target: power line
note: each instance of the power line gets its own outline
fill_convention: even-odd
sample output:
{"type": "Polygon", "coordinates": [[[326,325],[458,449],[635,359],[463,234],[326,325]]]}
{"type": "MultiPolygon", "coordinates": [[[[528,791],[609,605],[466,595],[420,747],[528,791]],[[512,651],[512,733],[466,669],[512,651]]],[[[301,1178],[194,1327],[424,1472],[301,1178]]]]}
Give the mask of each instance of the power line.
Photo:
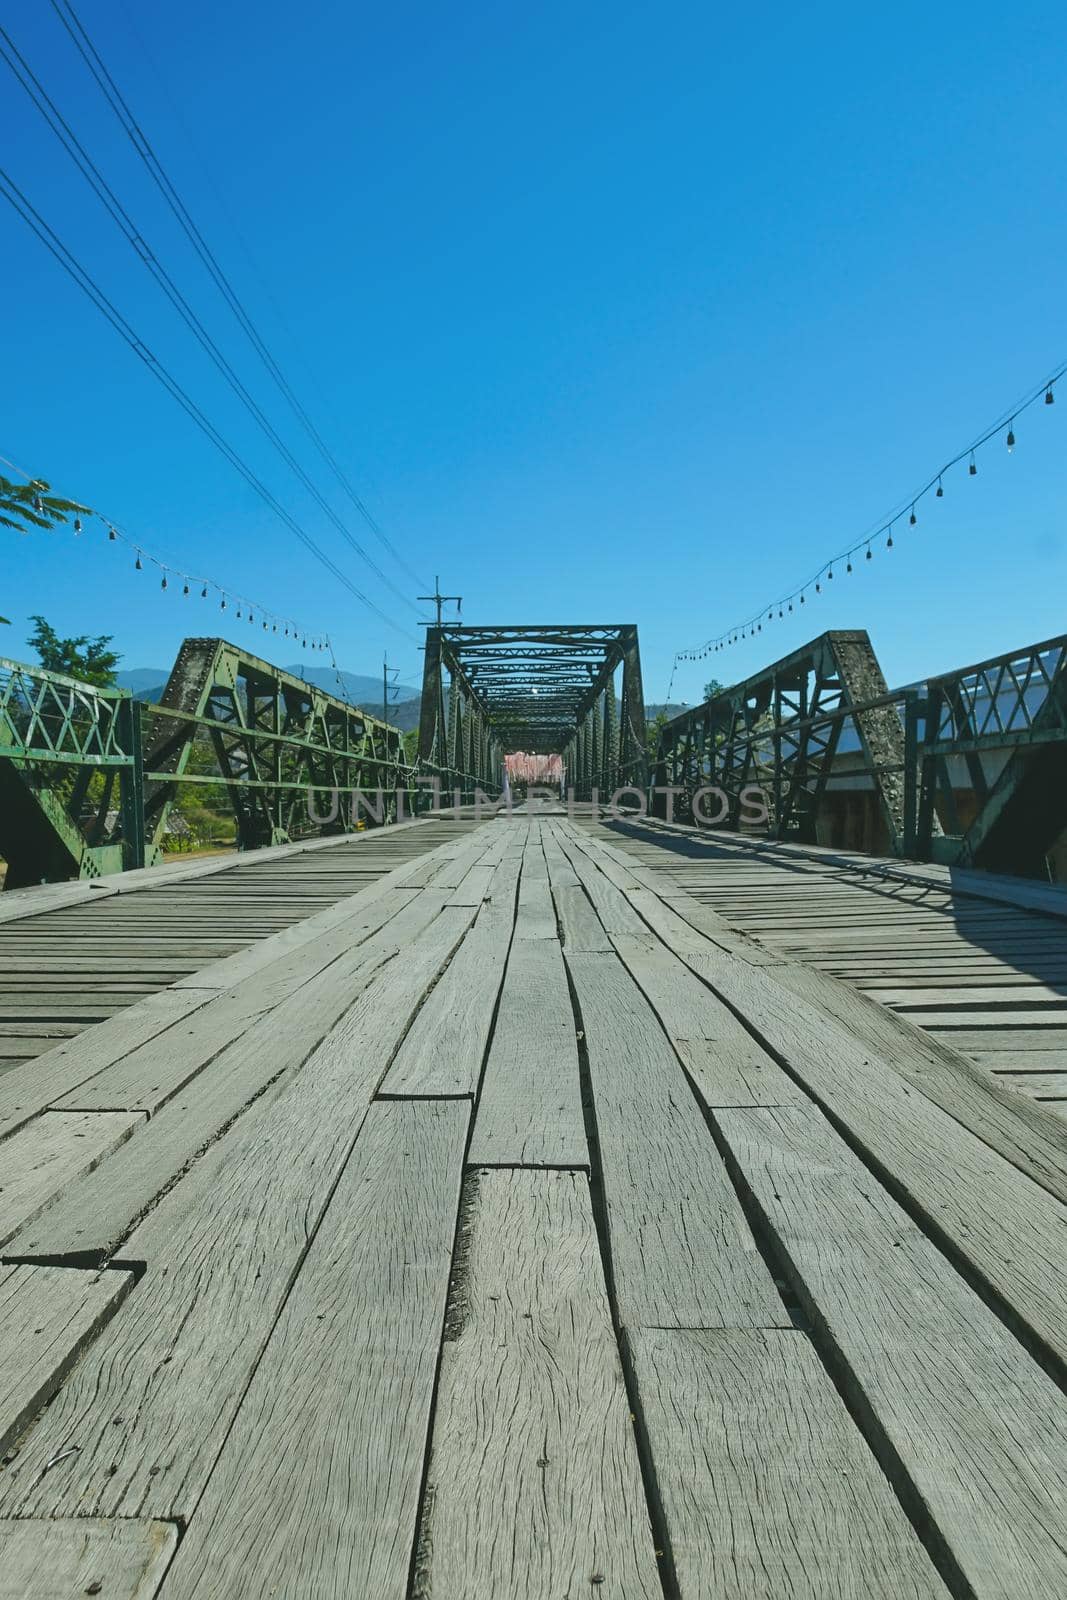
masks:
{"type": "MultiPolygon", "coordinates": [[[[146,561],[161,573],[161,589],[190,598],[197,590],[201,599],[208,599],[212,590],[220,599],[220,609],[226,610],[232,602],[237,619],[243,619],[242,606],[247,610],[250,625],[254,625],[257,615],[264,631],[276,633],[280,623],[284,636],[302,639],[304,646],[317,650],[330,649],[328,634],[323,630],[309,629],[290,617],[247,597],[232,587],[209,577],[193,574],[156,554],[119,523],[99,510],[84,508],[73,520],[73,535],[79,538],[84,530],[83,516],[97,521],[106,532],[108,542],[120,542],[135,554],[135,570],[143,570],[146,561]]],[[[0,454],[0,462],[28,482],[40,484],[44,481],[0,454]]]]}
{"type": "Polygon", "coordinates": [[[130,109],[69,0],[52,0],[52,6],[137,152],[203,264],[294,413],[363,520],[397,562],[417,584],[427,588],[426,580],[415,573],[358,495],[298,399],[197,226],[130,109]]]}
{"type": "Polygon", "coordinates": [[[254,420],[344,539],[394,595],[418,616],[418,607],[384,574],[334,511],[258,405],[137,228],[135,224],[6,31],[0,25],[0,54],[124,236],[254,420]]]}
{"type": "MultiPolygon", "coordinates": [[[[1040,402],[1051,406],[1054,402],[1054,386],[1067,372],[1067,362],[1063,362],[1036,387],[1028,391],[971,442],[949,459],[916,491],[900,501],[890,515],[881,519],[849,546],[822,563],[813,575],[786,594],[763,606],[745,621],[735,625],[692,649],[677,652],[673,661],[696,661],[764,631],[763,626],[794,611],[794,602],[806,606],[808,593],[821,594],[823,581],[834,582],[834,567],[845,563],[845,575],[853,573],[853,558],[862,553],[865,561],[872,560],[874,542],[884,537],[888,549],[894,548],[894,531],[906,516],[908,528],[918,524],[917,508],[928,496],[939,499],[944,497],[943,478],[955,467],[966,461],[969,476],[977,476],[976,452],[1002,434],[1009,453],[1015,446],[1014,422],[1032,406],[1040,402]]],[[[673,685],[674,669],[672,665],[671,681],[673,685]]]]}
{"type": "Polygon", "coordinates": [[[148,348],[113,304],[35,209],[4,169],[0,168],[0,192],[140,359],[230,463],[300,541],[343,587],[391,628],[409,638],[404,629],[363,593],[319,546],[240,457],[176,380],[148,348]]]}

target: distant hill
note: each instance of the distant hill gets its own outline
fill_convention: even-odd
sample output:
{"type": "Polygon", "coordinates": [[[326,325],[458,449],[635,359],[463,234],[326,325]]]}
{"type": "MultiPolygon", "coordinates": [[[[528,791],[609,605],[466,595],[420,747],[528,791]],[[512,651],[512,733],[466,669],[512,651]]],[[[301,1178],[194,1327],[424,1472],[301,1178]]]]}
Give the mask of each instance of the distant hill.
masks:
{"type": "Polygon", "coordinates": [[[169,674],[168,669],[144,668],[116,671],[116,682],[118,687],[131,690],[136,698],[156,702],[161,695],[169,674]]]}
{"type": "Polygon", "coordinates": [[[645,710],[646,722],[650,723],[661,713],[665,713],[670,720],[692,708],[685,702],[678,703],[647,704],[645,710]]]}
{"type": "MultiPolygon", "coordinates": [[[[382,679],[368,675],[336,670],[332,667],[299,663],[286,666],[281,669],[333,695],[338,696],[380,718],[382,714],[382,679]]],[[[119,687],[131,690],[136,699],[156,704],[162,696],[169,674],[167,669],[142,667],[117,671],[116,682],[119,687]]],[[[391,686],[389,722],[404,729],[417,725],[420,689],[407,685],[398,684],[391,686]]]]}

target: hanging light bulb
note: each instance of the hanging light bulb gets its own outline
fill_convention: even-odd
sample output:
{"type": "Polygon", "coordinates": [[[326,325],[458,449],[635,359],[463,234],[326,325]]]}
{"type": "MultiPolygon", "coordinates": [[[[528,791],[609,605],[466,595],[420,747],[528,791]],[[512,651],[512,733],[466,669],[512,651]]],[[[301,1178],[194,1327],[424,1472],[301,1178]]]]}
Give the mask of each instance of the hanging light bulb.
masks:
{"type": "Polygon", "coordinates": [[[201,594],[201,598],[207,598],[208,594],[208,589],[206,583],[202,589],[201,594]]]}
{"type": "Polygon", "coordinates": [[[239,607],[236,612],[236,619],[239,620],[242,618],[242,612],[239,607]]]}
{"type": "Polygon", "coordinates": [[[803,592],[800,595],[800,604],[805,604],[806,602],[805,596],[803,592]]]}
{"type": "Polygon", "coordinates": [[[254,617],[252,612],[250,609],[248,618],[250,625],[254,624],[254,617]]]}
{"type": "Polygon", "coordinates": [[[306,649],[307,647],[307,642],[306,638],[305,638],[302,643],[302,648],[306,649]]]}
{"type": "Polygon", "coordinates": [[[168,581],[166,575],[164,574],[161,581],[161,589],[166,590],[168,587],[168,581]]]}
{"type": "Polygon", "coordinates": [[[138,552],[135,563],[135,570],[143,570],[143,566],[140,555],[138,552]]]}
{"type": "Polygon", "coordinates": [[[187,581],[183,586],[183,596],[188,596],[190,592],[190,587],[187,581]]]}
{"type": "Polygon", "coordinates": [[[972,476],[977,475],[977,468],[974,456],[974,452],[972,449],[968,472],[972,476]]]}
{"type": "Polygon", "coordinates": [[[35,513],[41,514],[43,510],[43,504],[40,495],[35,492],[32,501],[32,507],[35,513]]]}
{"type": "Polygon", "coordinates": [[[276,634],[277,630],[277,626],[275,622],[272,626],[272,632],[276,634]]]}
{"type": "Polygon", "coordinates": [[[227,604],[225,596],[223,596],[221,600],[220,606],[220,610],[225,611],[227,604]]]}
{"type": "Polygon", "coordinates": [[[886,547],[889,549],[893,548],[894,543],[891,529],[887,538],[886,547]]]}
{"type": "Polygon", "coordinates": [[[827,571],[827,579],[832,581],[834,574],[831,566],[827,571]]]}
{"type": "Polygon", "coordinates": [[[1044,403],[1051,406],[1054,402],[1054,396],[1052,388],[1050,384],[1045,392],[1044,403]]]}
{"type": "Polygon", "coordinates": [[[917,517],[914,505],[913,503],[909,518],[909,524],[914,527],[917,523],[917,517]]]}
{"type": "Polygon", "coordinates": [[[848,574],[852,574],[853,570],[851,559],[849,559],[847,563],[846,572],[848,574]]]}
{"type": "Polygon", "coordinates": [[[109,541],[114,541],[118,538],[114,527],[109,527],[108,536],[109,541]]]}
{"type": "Polygon", "coordinates": [[[815,587],[816,593],[821,593],[821,582],[818,580],[816,580],[815,587]]]}
{"type": "Polygon", "coordinates": [[[83,525],[80,517],[76,516],[73,525],[73,531],[76,536],[81,534],[83,525]]]}
{"type": "Polygon", "coordinates": [[[871,549],[869,544],[866,551],[866,559],[869,561],[873,559],[871,549]]]}
{"type": "Polygon", "coordinates": [[[1006,446],[1009,453],[1013,452],[1016,442],[1013,427],[1013,418],[1007,431],[1006,442],[1006,446]]]}
{"type": "Polygon", "coordinates": [[[789,602],[788,606],[788,610],[791,614],[793,610],[793,606],[792,602],[789,602]]]}
{"type": "Polygon", "coordinates": [[[942,498],[944,493],[941,476],[939,474],[938,484],[935,495],[938,498],[942,498]]]}

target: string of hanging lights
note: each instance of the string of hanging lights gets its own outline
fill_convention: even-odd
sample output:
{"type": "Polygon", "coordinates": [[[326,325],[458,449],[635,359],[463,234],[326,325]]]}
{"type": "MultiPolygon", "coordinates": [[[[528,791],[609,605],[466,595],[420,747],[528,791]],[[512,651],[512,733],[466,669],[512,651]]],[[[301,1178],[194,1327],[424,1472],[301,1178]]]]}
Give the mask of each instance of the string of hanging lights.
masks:
{"type": "MultiPolygon", "coordinates": [[[[218,601],[219,611],[231,613],[235,620],[248,622],[251,627],[260,624],[262,631],[301,641],[302,648],[322,652],[330,649],[328,636],[320,630],[306,628],[293,618],[280,614],[211,578],[194,575],[157,556],[119,524],[98,512],[87,510],[74,516],[71,524],[74,537],[80,537],[86,532],[86,522],[95,522],[106,532],[106,542],[123,545],[134,554],[134,571],[142,572],[152,568],[160,577],[160,592],[174,593],[183,598],[197,597],[205,601],[218,601]]],[[[0,460],[28,482],[36,482],[25,471],[1,455],[0,460]]]]}
{"type": "Polygon", "coordinates": [[[945,496],[944,479],[955,468],[966,460],[968,477],[978,476],[976,453],[1001,436],[1009,454],[1016,448],[1016,420],[1035,404],[1054,405],[1056,384],[1067,372],[1067,362],[1063,364],[975,440],[941,466],[919,490],[904,499],[890,517],[821,565],[814,575],[788,593],[767,604],[744,621],[707,640],[696,648],[677,652],[672,665],[671,686],[677,663],[698,661],[763,632],[764,625],[782,619],[823,591],[823,584],[835,581],[835,569],[851,576],[857,561],[872,562],[875,547],[884,539],[884,549],[894,549],[894,534],[905,521],[910,529],[918,525],[918,508],[928,496],[939,500],[945,496]]]}

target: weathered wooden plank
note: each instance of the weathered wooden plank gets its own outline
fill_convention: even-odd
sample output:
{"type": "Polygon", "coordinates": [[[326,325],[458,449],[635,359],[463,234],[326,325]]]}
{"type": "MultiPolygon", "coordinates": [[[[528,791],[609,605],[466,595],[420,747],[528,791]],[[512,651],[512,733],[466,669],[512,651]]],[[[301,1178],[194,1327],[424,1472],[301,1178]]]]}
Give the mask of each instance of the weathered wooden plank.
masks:
{"type": "Polygon", "coordinates": [[[1009,1050],[999,1050],[987,1052],[972,1052],[972,1059],[980,1068],[998,1075],[1025,1071],[1036,1073],[1067,1071],[1067,1047],[1057,1050],[1016,1052],[1009,1050]]]}
{"type": "MultiPolygon", "coordinates": [[[[825,1009],[784,988],[774,979],[724,955],[692,957],[717,992],[748,1019],[775,1054],[786,1062],[816,1100],[849,1130],[873,1164],[889,1173],[934,1227],[939,1227],[974,1269],[1059,1356],[1067,1360],[1067,1282],[1055,1265],[1063,1251],[1063,1208],[1053,1195],[901,1077],[884,1052],[860,1042],[825,1009]],[[1029,1240],[1025,1253],[1017,1248],[1020,1236],[1029,1240]]],[[[1044,1114],[1036,1103],[1008,1100],[1004,1109],[1019,1118],[1044,1114]]],[[[1046,1148],[1055,1157],[1056,1129],[1050,1118],[1046,1148]]],[[[1049,1162],[1044,1165],[1048,1186],[1059,1181],[1049,1162]]]]}
{"type": "Polygon", "coordinates": [[[474,1165],[587,1166],[589,1160],[582,1103],[576,1028],[560,944],[544,938],[513,942],[504,981],[499,1012],[487,1062],[471,1146],[470,1161],[474,1165]]]}
{"type": "Polygon", "coordinates": [[[177,1528],[170,1524],[133,1518],[107,1522],[80,1518],[55,1521],[0,1520],[0,1600],[76,1600],[80,1596],[100,1595],[102,1600],[150,1600],[157,1592],[177,1544],[177,1528]]]}
{"type": "Polygon", "coordinates": [[[615,943],[619,956],[658,1017],[675,1050],[685,1066],[699,1096],[707,1108],[730,1105],[786,1104],[802,1098],[802,1092],[727,1008],[668,947],[653,950],[619,936],[615,943]]]}
{"type": "Polygon", "coordinates": [[[433,988],[414,1020],[383,1083],[381,1093],[386,1096],[474,1095],[477,1089],[512,935],[518,862],[506,862],[495,868],[488,892],[489,902],[481,905],[472,928],[439,983],[433,988]]]}
{"type": "Polygon", "coordinates": [[[956,1051],[967,1054],[986,1054],[990,1052],[1008,1052],[1013,1054],[1067,1050],[1067,1026],[1060,1028],[1032,1028],[1022,1026],[1018,1027],[994,1027],[978,1029],[955,1029],[938,1034],[938,1038],[956,1051]]]}
{"type": "MultiPolygon", "coordinates": [[[[412,949],[392,988],[367,991],[276,1096],[260,1098],[164,1197],[124,1245],[123,1260],[149,1263],[126,1307],[89,1350],[28,1437],[16,1472],[0,1475],[0,1513],[33,1516],[132,1516],[188,1517],[196,1506],[256,1366],[397,1042],[427,987],[469,923],[471,911],[448,907],[412,949]],[[79,1439],[79,1453],[40,1473],[71,1437],[79,1439]]],[[[420,1175],[408,1171],[415,1189],[420,1175]]]]}
{"type": "Polygon", "coordinates": [[[134,1283],[132,1273],[120,1271],[97,1273],[39,1265],[0,1265],[0,1455],[15,1440],[28,1421],[53,1394],[81,1352],[120,1305],[134,1283]]]}
{"type": "Polygon", "coordinates": [[[959,1574],[956,1590],[987,1600],[1044,1600],[1067,1589],[1067,1398],[813,1107],[726,1109],[717,1119],[739,1173],[778,1247],[800,1300],[842,1367],[839,1375],[873,1418],[872,1441],[890,1472],[904,1475],[947,1546],[959,1574]]]}
{"type": "Polygon", "coordinates": [[[23,1225],[40,1214],[55,1199],[125,1142],[144,1121],[142,1114],[125,1112],[86,1113],[47,1111],[0,1144],[0,1244],[5,1244],[23,1225]]]}
{"type": "Polygon", "coordinates": [[[588,1057],[619,1318],[625,1326],[757,1327],[789,1325],[788,1315],[760,1257],[723,1164],[680,1065],[647,1002],[615,956],[575,955],[566,957],[579,1003],[588,1057]]]}
{"type": "Polygon", "coordinates": [[[442,1363],[417,1570],[416,1594],[458,1600],[596,1594],[659,1599],[662,1593],[624,1382],[613,1332],[586,1178],[579,1174],[511,1170],[476,1173],[468,1181],[463,1215],[462,1266],[457,1272],[442,1363]]]}
{"type": "Polygon", "coordinates": [[[395,1101],[373,1105],[243,1403],[168,1578],[167,1596],[258,1600],[266,1594],[405,1600],[455,1230],[469,1109],[465,1103],[395,1101]]]}
{"type": "MultiPolygon", "coordinates": [[[[408,912],[411,897],[389,897],[378,900],[365,912],[321,933],[314,941],[286,953],[256,973],[250,973],[232,990],[209,992],[209,1003],[175,1028],[112,1064],[58,1102],[61,1107],[93,1109],[124,1107],[143,1109],[154,1115],[172,1096],[180,1092],[231,1042],[242,1039],[274,1009],[335,962],[346,963],[336,973],[355,972],[365,959],[372,968],[399,952],[410,933],[413,915],[416,928],[425,925],[420,911],[408,912]]],[[[439,910],[445,897],[421,903],[439,910]]]]}
{"type": "Polygon", "coordinates": [[[69,1042],[60,1043],[32,1061],[0,1077],[0,1134],[9,1133],[41,1112],[46,1107],[161,1032],[196,1011],[208,999],[207,995],[166,990],[143,1000],[69,1042]]]}
{"type": "Polygon", "coordinates": [[[568,868],[575,880],[573,884],[565,883],[558,885],[553,879],[552,890],[563,942],[569,953],[609,953],[612,948],[611,940],[598,917],[588,896],[572,871],[568,868]]]}
{"type": "MultiPolygon", "coordinates": [[[[359,1029],[379,1007],[389,1045],[394,1016],[406,1021],[458,935],[456,931],[474,912],[442,911],[448,891],[427,891],[376,936],[334,963],[220,1051],[186,1092],[173,1097],[107,1165],[75,1184],[49,1211],[21,1231],[11,1244],[12,1254],[97,1260],[108,1257],[155,1199],[205,1146],[266,1088],[271,1095],[284,1091],[288,1075],[302,1065],[335,1025],[359,1029]],[[435,930],[435,919],[444,915],[442,929],[435,930]],[[400,946],[405,950],[403,961],[394,959],[400,946]]],[[[385,1071],[387,1055],[378,1059],[379,1074],[385,1071]]]]}
{"type": "Polygon", "coordinates": [[[948,1600],[948,1592],[808,1339],[797,1330],[728,1330],[723,1331],[639,1330],[627,1338],[680,1600],[704,1600],[707,1596],[772,1597],[795,1600],[948,1600]]]}
{"type": "Polygon", "coordinates": [[[1017,1072],[1003,1075],[1001,1081],[1012,1089],[1024,1092],[1037,1099],[1061,1099],[1067,1097],[1067,1071],[1039,1071],[1035,1072],[1017,1072]]]}
{"type": "Polygon", "coordinates": [[[1067,1284],[1053,1266],[1062,1251],[1062,1212],[1051,1195],[1064,1195],[1064,1140],[1053,1111],[997,1088],[982,1074],[969,1087],[971,1106],[966,1101],[967,1079],[953,1068],[960,1087],[951,1111],[942,1111],[920,1078],[921,1093],[901,1078],[898,1059],[908,1054],[908,1039],[898,1030],[908,1030],[921,1045],[924,1070],[940,1060],[952,1068],[952,1058],[935,1056],[932,1044],[902,1019],[828,977],[794,965],[760,971],[709,945],[705,954],[681,950],[685,962],[752,1026],[778,1059],[785,1061],[810,1093],[848,1127],[874,1162],[889,1172],[936,1227],[940,1227],[973,1267],[1060,1356],[1067,1359],[1067,1284]],[[824,997],[828,986],[848,1012],[842,1023],[824,997]],[[1033,1246],[1021,1256],[1016,1244],[1022,1228],[1033,1246]],[[985,1106],[981,1135],[970,1130],[964,1118],[976,1121],[985,1106]],[[1004,1142],[1009,1159],[983,1141],[995,1137],[1004,1142]],[[884,1048],[880,1029],[894,1029],[891,1044],[884,1048]]]}
{"type": "Polygon", "coordinates": [[[400,882],[387,881],[404,877],[402,868],[312,916],[292,924],[246,948],[183,977],[174,987],[184,989],[210,989],[220,992],[237,986],[267,969],[275,971],[283,958],[314,942],[341,925],[348,926],[356,937],[363,928],[368,935],[408,903],[419,891],[400,882]]]}
{"type": "Polygon", "coordinates": [[[525,940],[539,939],[556,941],[558,937],[555,912],[547,876],[531,876],[528,865],[529,855],[529,850],[523,858],[522,876],[520,881],[515,933],[515,938],[525,940]]]}
{"type": "Polygon", "coordinates": [[[977,1066],[942,1037],[927,1034],[909,1021],[886,1011],[877,1002],[826,974],[788,962],[774,971],[775,981],[802,1000],[807,1000],[841,1023],[855,1042],[873,1051],[898,1074],[1036,1182],[1067,1204],[1067,1141],[1039,1108],[1025,1111],[1001,1089],[981,1066],[977,1066]]]}

